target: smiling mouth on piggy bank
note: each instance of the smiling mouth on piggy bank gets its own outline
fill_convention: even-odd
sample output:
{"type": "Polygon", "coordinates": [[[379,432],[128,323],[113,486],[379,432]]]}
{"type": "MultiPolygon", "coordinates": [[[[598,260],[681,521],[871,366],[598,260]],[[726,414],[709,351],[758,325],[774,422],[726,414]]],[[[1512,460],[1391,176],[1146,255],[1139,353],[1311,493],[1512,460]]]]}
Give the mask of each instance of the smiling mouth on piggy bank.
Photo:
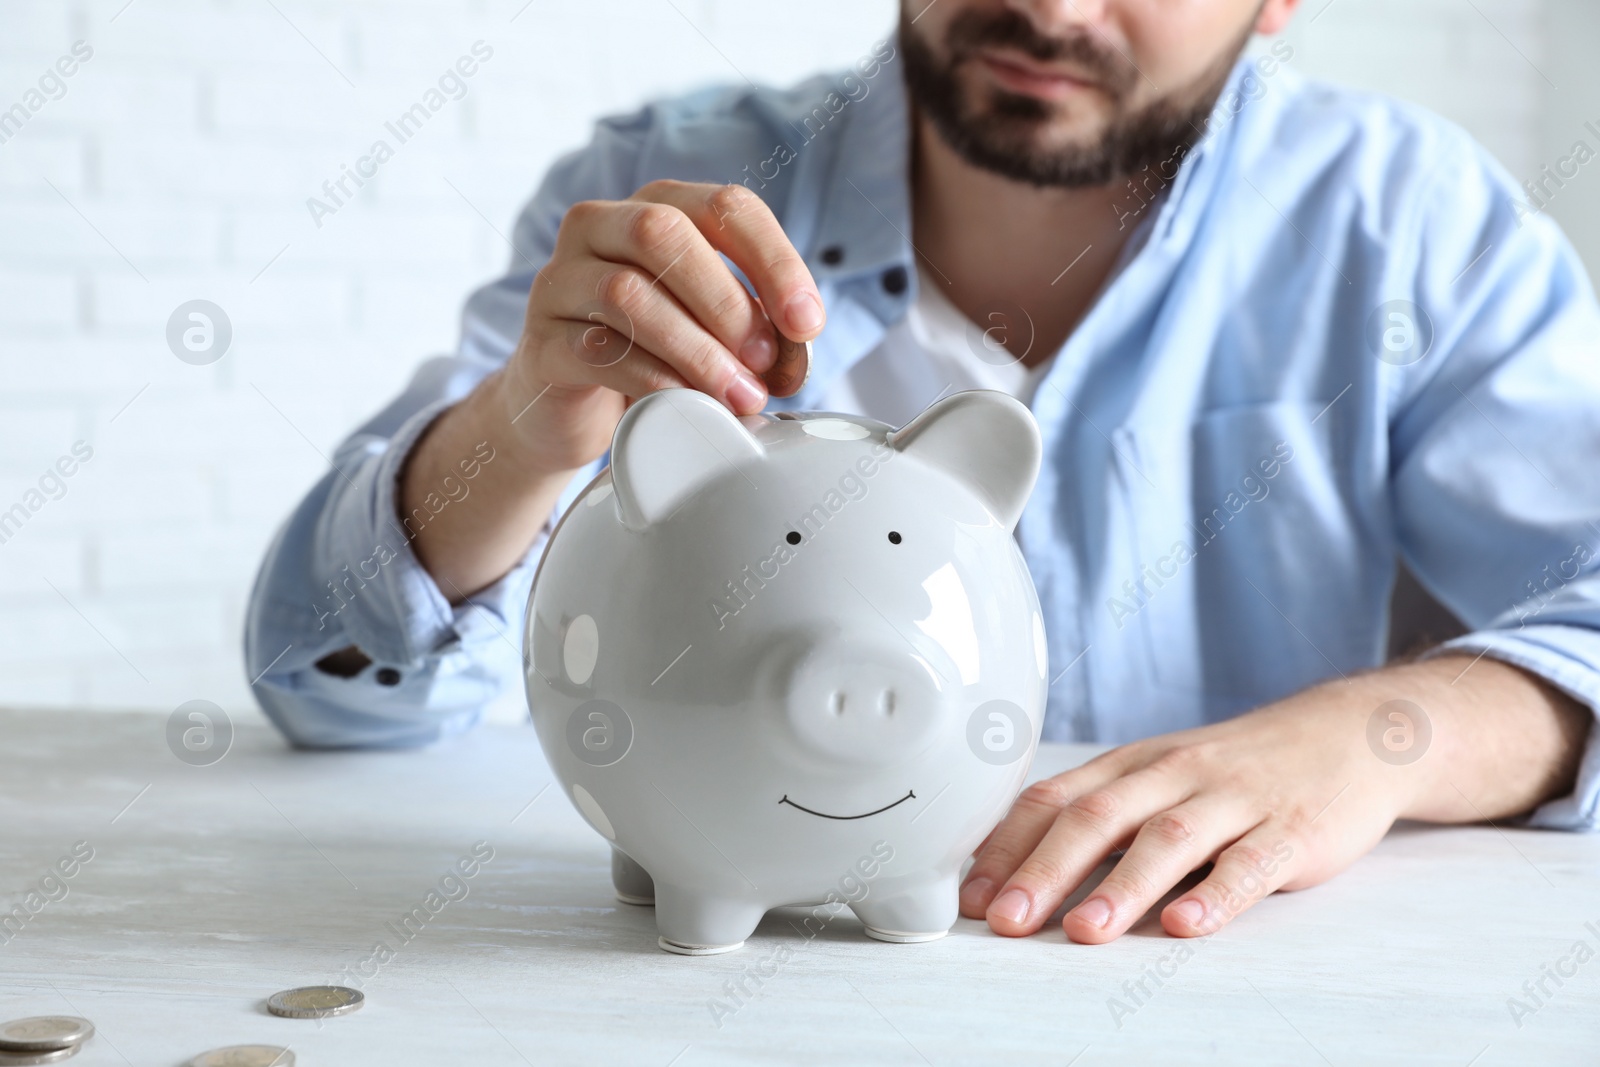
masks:
{"type": "Polygon", "coordinates": [[[905,796],[885,806],[866,813],[851,815],[837,815],[824,813],[805,807],[794,802],[785,794],[780,801],[780,805],[787,804],[799,810],[815,816],[828,819],[849,821],[869,817],[889,810],[915,797],[914,791],[909,790],[905,796]]]}

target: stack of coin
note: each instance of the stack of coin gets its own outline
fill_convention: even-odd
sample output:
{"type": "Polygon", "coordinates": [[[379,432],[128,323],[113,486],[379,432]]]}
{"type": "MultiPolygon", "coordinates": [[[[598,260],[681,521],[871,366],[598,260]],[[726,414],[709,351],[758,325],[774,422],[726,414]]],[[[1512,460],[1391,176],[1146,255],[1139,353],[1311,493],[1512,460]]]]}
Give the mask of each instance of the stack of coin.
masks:
{"type": "Polygon", "coordinates": [[[63,1016],[40,1016],[14,1020],[0,1025],[0,1065],[30,1065],[55,1063],[71,1058],[94,1033],[94,1026],[86,1019],[63,1016]]]}

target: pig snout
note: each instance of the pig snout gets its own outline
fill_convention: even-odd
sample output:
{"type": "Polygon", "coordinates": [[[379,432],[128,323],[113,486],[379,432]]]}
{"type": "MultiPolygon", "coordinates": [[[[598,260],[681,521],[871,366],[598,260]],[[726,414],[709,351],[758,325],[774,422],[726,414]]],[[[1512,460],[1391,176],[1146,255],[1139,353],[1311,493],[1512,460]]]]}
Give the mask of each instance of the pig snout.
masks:
{"type": "Polygon", "coordinates": [[[807,647],[793,662],[781,703],[791,731],[809,753],[856,765],[887,765],[920,751],[932,737],[945,717],[946,698],[932,668],[908,647],[860,640],[830,640],[807,647]]]}

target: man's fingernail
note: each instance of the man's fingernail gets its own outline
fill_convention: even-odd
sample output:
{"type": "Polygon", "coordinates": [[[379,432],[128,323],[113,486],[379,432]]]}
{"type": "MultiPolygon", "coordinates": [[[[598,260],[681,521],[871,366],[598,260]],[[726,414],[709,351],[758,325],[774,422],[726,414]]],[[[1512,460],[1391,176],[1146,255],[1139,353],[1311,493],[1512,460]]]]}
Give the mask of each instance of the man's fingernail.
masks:
{"type": "Polygon", "coordinates": [[[748,374],[741,372],[735,376],[726,389],[727,400],[731,406],[745,413],[757,412],[765,405],[765,392],[757,380],[748,374]]]}
{"type": "Polygon", "coordinates": [[[1012,889],[1003,893],[990,905],[989,913],[1015,924],[1022,924],[1027,918],[1030,908],[1030,901],[1028,895],[1020,889],[1012,889]]]}
{"type": "Polygon", "coordinates": [[[1205,916],[1205,906],[1199,901],[1194,899],[1187,899],[1172,905],[1172,912],[1183,921],[1192,927],[1199,928],[1205,916]]]}
{"type": "Polygon", "coordinates": [[[962,902],[975,907],[983,907],[985,898],[993,888],[993,882],[989,878],[979,877],[969,881],[962,886],[960,893],[962,902]]]}
{"type": "Polygon", "coordinates": [[[1108,901],[1102,897],[1094,897],[1079,905],[1073,912],[1080,919],[1097,928],[1105,928],[1112,916],[1112,909],[1108,901]]]}
{"type": "Polygon", "coordinates": [[[823,311],[817,299],[809,293],[802,293],[792,298],[785,307],[785,317],[792,331],[810,334],[821,328],[824,322],[823,311]]]}
{"type": "Polygon", "coordinates": [[[754,334],[744,342],[737,356],[743,364],[757,374],[762,374],[771,368],[776,358],[776,345],[770,334],[763,330],[754,334]]]}

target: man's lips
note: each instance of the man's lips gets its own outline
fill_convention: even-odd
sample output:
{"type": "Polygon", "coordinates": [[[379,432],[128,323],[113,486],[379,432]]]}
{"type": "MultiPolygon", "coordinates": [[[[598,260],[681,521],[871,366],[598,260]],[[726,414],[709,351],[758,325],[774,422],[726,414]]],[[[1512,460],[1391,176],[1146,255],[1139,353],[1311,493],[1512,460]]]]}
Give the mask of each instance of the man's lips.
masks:
{"type": "Polygon", "coordinates": [[[974,57],[1001,87],[1012,92],[1050,101],[1064,100],[1075,93],[1097,88],[1095,83],[1013,53],[991,52],[980,52],[974,57]]]}

